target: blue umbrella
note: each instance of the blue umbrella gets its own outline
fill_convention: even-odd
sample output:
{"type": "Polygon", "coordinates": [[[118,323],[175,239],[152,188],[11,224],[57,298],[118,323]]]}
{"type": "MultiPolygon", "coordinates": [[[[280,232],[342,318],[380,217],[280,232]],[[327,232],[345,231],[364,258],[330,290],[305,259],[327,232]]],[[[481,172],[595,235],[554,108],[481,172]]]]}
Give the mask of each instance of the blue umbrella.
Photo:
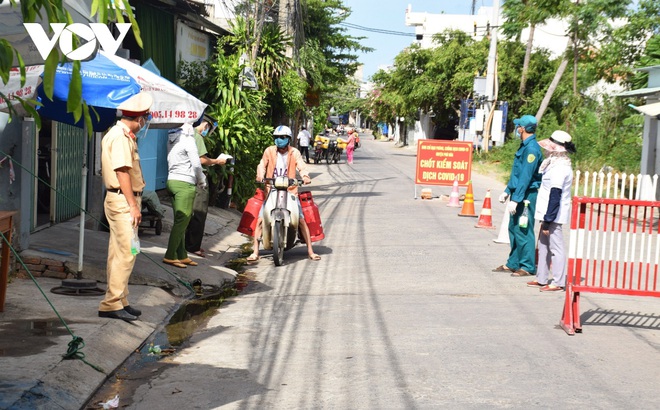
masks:
{"type": "MultiPolygon", "coordinates": [[[[99,132],[107,130],[116,120],[116,109],[125,100],[139,92],[141,87],[134,78],[130,76],[126,70],[120,67],[99,52],[91,61],[81,62],[82,90],[82,96],[88,106],[93,107],[99,117],[90,109],[93,131],[99,132]]],[[[42,117],[83,128],[84,124],[83,118],[76,122],[72,114],[67,112],[67,102],[73,67],[72,63],[59,64],[55,73],[53,101],[46,97],[42,84],[37,89],[37,100],[44,105],[36,108],[42,117]]]]}

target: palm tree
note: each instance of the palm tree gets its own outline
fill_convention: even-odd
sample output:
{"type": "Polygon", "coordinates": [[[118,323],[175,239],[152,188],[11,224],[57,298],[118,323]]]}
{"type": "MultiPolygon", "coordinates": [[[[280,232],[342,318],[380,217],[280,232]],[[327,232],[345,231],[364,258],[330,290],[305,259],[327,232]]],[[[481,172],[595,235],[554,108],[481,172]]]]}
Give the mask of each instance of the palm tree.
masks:
{"type": "Polygon", "coordinates": [[[526,84],[533,43],[535,30],[538,25],[541,25],[551,18],[557,15],[568,0],[505,0],[503,4],[503,14],[506,21],[502,25],[503,34],[509,39],[513,38],[520,39],[523,29],[529,27],[529,36],[527,42],[520,83],[519,91],[522,97],[526,90],[526,84]]]}
{"type": "Polygon", "coordinates": [[[291,46],[291,37],[286,35],[280,28],[279,25],[270,23],[265,25],[262,32],[261,39],[258,49],[257,58],[255,62],[255,73],[259,81],[260,85],[267,89],[271,89],[273,85],[278,83],[280,77],[291,67],[291,63],[286,54],[287,47],[291,46]]]}

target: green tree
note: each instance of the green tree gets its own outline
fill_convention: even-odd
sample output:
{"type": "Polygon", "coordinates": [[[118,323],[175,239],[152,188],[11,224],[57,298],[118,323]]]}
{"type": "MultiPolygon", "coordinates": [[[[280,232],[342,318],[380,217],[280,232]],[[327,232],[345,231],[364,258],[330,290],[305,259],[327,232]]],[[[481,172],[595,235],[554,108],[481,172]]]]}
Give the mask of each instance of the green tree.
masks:
{"type": "Polygon", "coordinates": [[[394,68],[391,72],[380,71],[374,75],[373,80],[379,91],[372,96],[370,107],[372,118],[377,121],[392,122],[393,118],[401,115],[412,120],[420,108],[426,111],[434,111],[436,120],[443,120],[456,115],[460,108],[460,100],[471,95],[475,74],[484,71],[488,52],[487,40],[476,42],[468,35],[460,31],[448,30],[434,36],[436,47],[432,49],[421,49],[415,45],[408,48],[395,57],[394,68]]]}
{"type": "Polygon", "coordinates": [[[305,38],[313,40],[318,47],[325,59],[325,64],[314,67],[327,84],[341,84],[348,78],[352,77],[359,65],[357,51],[372,51],[372,49],[364,46],[358,42],[364,37],[355,37],[344,34],[344,29],[339,25],[350,16],[351,10],[343,4],[343,0],[306,0],[303,9],[303,26],[305,38]]]}
{"type": "MultiPolygon", "coordinates": [[[[233,192],[234,200],[241,208],[254,193],[254,182],[256,178],[256,168],[265,147],[271,144],[272,140],[270,136],[273,128],[265,121],[267,110],[265,102],[265,90],[247,90],[242,88],[240,80],[244,65],[240,64],[240,56],[235,54],[224,55],[220,46],[212,64],[213,88],[213,101],[207,110],[208,114],[217,120],[218,126],[215,133],[211,137],[207,148],[210,156],[216,156],[223,152],[232,155],[235,159],[233,192]]],[[[213,175],[213,187],[217,187],[218,183],[227,179],[227,167],[212,167],[218,174],[213,175]]],[[[210,192],[212,200],[217,198],[217,192],[210,192]]]]}
{"type": "Polygon", "coordinates": [[[521,96],[525,94],[526,88],[526,84],[532,50],[533,41],[536,27],[543,24],[550,18],[560,15],[562,9],[566,10],[568,0],[506,0],[503,4],[503,8],[502,13],[505,19],[502,25],[502,31],[507,38],[519,40],[523,29],[529,26],[529,32],[520,80],[519,92],[521,96]]]}
{"type": "MultiPolygon", "coordinates": [[[[223,152],[229,153],[235,157],[233,197],[240,207],[253,195],[257,164],[265,147],[272,144],[272,127],[279,123],[286,114],[293,115],[302,106],[307,84],[302,80],[284,54],[291,40],[275,24],[266,23],[257,48],[257,55],[254,62],[244,58],[255,44],[251,36],[253,22],[238,16],[233,26],[234,36],[224,37],[217,43],[216,54],[210,63],[181,63],[179,67],[180,76],[186,89],[199,95],[210,105],[206,112],[218,121],[217,131],[207,140],[209,155],[215,156],[223,152]],[[246,89],[242,85],[242,74],[248,65],[252,67],[259,83],[259,90],[246,89]]],[[[213,167],[209,170],[211,177],[211,203],[215,203],[218,193],[216,188],[220,182],[228,180],[227,167],[213,167]]]]}
{"type": "MultiPolygon", "coordinates": [[[[307,80],[311,91],[319,96],[319,106],[311,110],[315,121],[314,128],[316,132],[320,132],[324,127],[330,108],[336,105],[338,100],[352,98],[351,95],[342,95],[346,90],[342,86],[353,87],[353,77],[359,65],[357,51],[370,52],[371,48],[363,46],[359,42],[365,37],[356,37],[344,34],[345,29],[341,25],[350,15],[351,11],[342,0],[308,0],[303,3],[302,20],[305,41],[299,56],[299,65],[307,80]]],[[[349,105],[355,108],[355,103],[349,105]]]]}
{"type": "MultiPolygon", "coordinates": [[[[650,38],[646,44],[645,50],[645,54],[640,57],[636,64],[637,67],[647,67],[660,65],[660,34],[656,34],[650,38]]],[[[642,88],[648,86],[648,72],[637,72],[635,76],[631,81],[633,88],[642,88]]]]}
{"type": "Polygon", "coordinates": [[[581,58],[587,58],[592,54],[592,50],[597,50],[601,44],[608,42],[613,32],[612,23],[614,19],[624,17],[631,0],[611,0],[583,1],[578,0],[571,4],[569,8],[570,21],[569,26],[569,32],[571,33],[573,57],[573,92],[576,96],[579,90],[578,81],[578,67],[581,58]]]}
{"type": "Polygon", "coordinates": [[[257,54],[258,58],[254,61],[257,78],[261,87],[271,90],[275,85],[279,85],[279,79],[291,66],[291,61],[286,55],[286,49],[291,46],[291,38],[284,33],[277,24],[266,24],[262,32],[261,41],[259,45],[257,54]]]}
{"type": "Polygon", "coordinates": [[[629,7],[626,12],[625,24],[621,24],[613,29],[607,41],[603,42],[598,53],[588,62],[595,72],[595,76],[611,82],[622,81],[628,83],[635,81],[635,88],[645,87],[646,73],[639,75],[632,70],[636,67],[659,64],[653,57],[653,43],[657,41],[657,37],[660,33],[660,2],[653,0],[640,0],[635,7],[629,7]]]}

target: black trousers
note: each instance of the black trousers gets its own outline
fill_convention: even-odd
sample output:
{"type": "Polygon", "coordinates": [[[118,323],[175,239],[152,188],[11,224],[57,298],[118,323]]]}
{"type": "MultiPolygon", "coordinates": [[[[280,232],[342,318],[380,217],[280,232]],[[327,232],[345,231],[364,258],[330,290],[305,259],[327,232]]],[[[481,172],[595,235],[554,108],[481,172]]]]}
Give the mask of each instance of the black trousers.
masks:
{"type": "Polygon", "coordinates": [[[309,163],[309,146],[300,146],[300,150],[301,154],[305,157],[306,162],[309,163]]]}

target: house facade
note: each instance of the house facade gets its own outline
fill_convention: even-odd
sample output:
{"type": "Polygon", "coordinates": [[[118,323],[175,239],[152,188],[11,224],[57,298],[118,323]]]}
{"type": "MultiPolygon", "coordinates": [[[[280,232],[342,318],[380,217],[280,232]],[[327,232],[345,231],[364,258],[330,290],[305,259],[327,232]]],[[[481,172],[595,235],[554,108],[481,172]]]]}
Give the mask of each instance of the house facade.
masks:
{"type": "MultiPolygon", "coordinates": [[[[30,233],[67,220],[80,214],[80,204],[85,197],[83,206],[87,211],[86,228],[97,229],[103,217],[103,205],[104,189],[101,176],[100,149],[103,133],[94,133],[91,139],[84,134],[84,129],[42,118],[42,129],[37,129],[34,119],[28,116],[10,117],[0,112],[0,160],[8,155],[14,160],[11,168],[9,159],[0,164],[0,210],[20,210],[12,243],[20,250],[28,247],[30,233]]],[[[177,83],[176,72],[178,61],[208,60],[213,54],[217,38],[230,33],[204,17],[207,13],[204,2],[144,0],[134,3],[134,15],[139,25],[143,48],[138,47],[131,30],[116,55],[146,67],[172,82],[177,83]]],[[[138,142],[147,190],[164,189],[167,177],[166,129],[148,130],[147,137],[138,142]]],[[[76,0],[90,6],[93,0],[76,0]]]]}

